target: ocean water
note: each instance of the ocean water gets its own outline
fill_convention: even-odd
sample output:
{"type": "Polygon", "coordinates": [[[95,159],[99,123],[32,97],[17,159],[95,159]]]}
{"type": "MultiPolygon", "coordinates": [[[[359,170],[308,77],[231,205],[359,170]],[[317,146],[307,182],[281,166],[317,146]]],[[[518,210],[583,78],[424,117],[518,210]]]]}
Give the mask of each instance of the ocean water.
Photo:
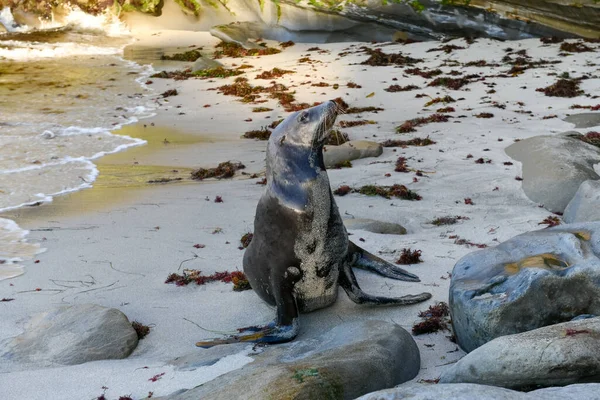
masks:
{"type": "Polygon", "coordinates": [[[93,161],[101,156],[144,144],[142,140],[111,134],[113,130],[153,115],[150,94],[144,83],[152,69],[122,59],[123,48],[133,41],[126,28],[112,15],[93,17],[76,10],[72,11],[61,23],[50,23],[35,29],[15,24],[8,8],[0,10],[0,22],[9,31],[0,35],[0,280],[23,273],[18,261],[30,259],[43,250],[36,244],[26,243],[26,233],[12,221],[1,217],[1,212],[21,207],[36,206],[51,201],[54,196],[90,187],[98,173],[93,161]]]}

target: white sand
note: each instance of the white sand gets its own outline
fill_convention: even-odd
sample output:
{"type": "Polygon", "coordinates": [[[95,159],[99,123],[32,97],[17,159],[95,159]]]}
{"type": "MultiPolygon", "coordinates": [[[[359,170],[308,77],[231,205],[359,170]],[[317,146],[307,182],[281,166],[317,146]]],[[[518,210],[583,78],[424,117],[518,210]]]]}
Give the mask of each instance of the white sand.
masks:
{"type": "MultiPolygon", "coordinates": [[[[352,186],[404,184],[424,197],[421,201],[388,200],[353,194],[336,198],[341,214],[400,223],[410,232],[405,236],[379,235],[363,231],[351,232],[363,247],[393,262],[403,248],[421,249],[424,263],[405,267],[420,276],[422,283],[398,282],[358,270],[358,280],[367,293],[390,296],[429,291],[434,295],[430,302],[407,307],[369,308],[353,304],[341,290],[335,306],[302,316],[299,339],[316,336],[343,321],[377,319],[396,322],[408,330],[418,321],[418,312],[437,302],[448,300],[449,273],[459,258],[478,248],[455,244],[454,236],[491,246],[524,232],[544,227],[537,224],[551,214],[526,198],[516,177],[521,175],[520,163],[509,166],[503,149],[518,139],[570,130],[573,126],[558,119],[541,119],[555,113],[560,119],[571,112],[572,104],[597,105],[600,101],[584,97],[569,99],[547,97],[534,90],[557,81],[547,73],[598,73],[596,52],[558,58],[558,44],[542,48],[539,40],[508,42],[479,40],[464,51],[426,53],[440,43],[383,46],[386,53],[399,51],[428,60],[419,68],[437,68],[445,59],[498,61],[505,55],[503,48],[526,49],[532,58],[559,59],[564,63],[528,71],[515,78],[487,78],[485,82],[496,82],[494,95],[480,81],[457,91],[428,87],[424,78],[403,74],[401,68],[352,65],[367,58],[363,53],[338,58],[338,53],[351,44],[318,45],[330,54],[310,53],[309,58],[321,61],[312,65],[297,62],[312,45],[299,43],[277,55],[220,60],[227,65],[249,63],[256,67],[245,74],[253,84],[260,84],[252,78],[260,71],[276,67],[298,71],[277,80],[295,89],[298,102],[322,101],[341,96],[352,106],[378,106],[386,111],[361,115],[379,124],[345,129],[352,139],[407,139],[428,136],[438,143],[429,147],[386,148],[381,158],[353,161],[353,168],[328,171],[333,189],[343,184],[352,186]],[[417,93],[466,99],[450,104],[465,118],[417,127],[417,132],[398,136],[393,129],[405,120],[429,115],[443,104],[422,110],[429,98],[414,98],[417,93]],[[414,173],[394,173],[394,162],[400,156],[406,157],[410,168],[422,170],[426,175],[413,182],[414,173]],[[432,218],[451,215],[470,218],[454,226],[436,227],[428,223],[432,218]],[[391,84],[416,84],[422,88],[411,92],[389,93],[382,90],[391,84]],[[313,87],[299,84],[306,81],[339,83],[340,89],[313,87]],[[472,116],[482,112],[494,113],[492,119],[479,119],[472,116]],[[362,90],[344,87],[349,80],[362,85],[362,90]],[[492,164],[475,164],[479,157],[492,160],[492,164]],[[504,110],[492,106],[491,101],[507,104],[504,110]],[[465,205],[464,198],[471,198],[475,205],[465,205]]],[[[141,399],[151,391],[157,396],[197,385],[250,361],[245,354],[228,357],[217,365],[190,372],[175,371],[167,362],[175,357],[204,351],[193,346],[196,341],[216,336],[195,326],[223,332],[270,321],[276,314],[251,291],[236,293],[225,283],[180,287],[164,284],[166,276],[180,267],[212,272],[241,269],[243,251],[238,250],[240,236],[253,229],[254,209],[263,189],[255,180],[242,177],[227,181],[172,184],[162,186],[90,189],[106,196],[84,205],[85,191],[54,200],[55,204],[21,212],[16,219],[23,228],[33,230],[28,239],[49,249],[38,257],[40,263],[26,262],[26,274],[0,283],[0,296],[16,299],[1,305],[0,341],[18,335],[29,317],[54,305],[92,303],[118,308],[130,318],[152,326],[152,330],[127,360],[94,362],[78,366],[36,370],[0,373],[0,399],[90,399],[101,395],[105,385],[108,400],[127,394],[141,399]],[[165,375],[155,383],[147,379],[164,371],[165,375]],[[223,197],[224,203],[212,202],[217,194],[223,197]],[[192,247],[197,243],[207,246],[201,249],[192,247]]],[[[151,86],[157,94],[174,87],[181,94],[163,101],[155,118],[143,122],[208,139],[185,145],[159,146],[144,155],[136,149],[114,156],[114,162],[130,169],[134,161],[147,166],[209,167],[230,159],[243,161],[249,173],[264,171],[264,142],[238,139],[244,131],[259,128],[286,114],[273,100],[260,105],[275,108],[270,113],[251,113],[252,106],[207,89],[234,81],[230,79],[176,81],[155,79],[151,86]]],[[[448,331],[414,337],[421,351],[422,368],[415,380],[438,378],[442,370],[465,354],[447,339],[448,331]]],[[[205,45],[216,42],[205,33],[178,32],[145,36],[170,43],[183,36],[188,44],[205,45]]],[[[464,72],[491,75],[509,69],[505,66],[497,68],[467,68],[464,72]]],[[[599,79],[584,80],[580,87],[592,95],[600,91],[599,79]]],[[[357,115],[345,115],[338,120],[353,120],[357,115]]],[[[440,67],[446,72],[460,67],[440,67]]],[[[461,39],[450,44],[467,45],[461,39]]]]}

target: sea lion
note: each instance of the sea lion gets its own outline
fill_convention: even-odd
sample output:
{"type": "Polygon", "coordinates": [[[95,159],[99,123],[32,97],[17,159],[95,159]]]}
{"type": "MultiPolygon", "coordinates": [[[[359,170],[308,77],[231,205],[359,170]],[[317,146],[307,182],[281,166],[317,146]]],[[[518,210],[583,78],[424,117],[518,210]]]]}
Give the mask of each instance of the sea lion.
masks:
{"type": "Polygon", "coordinates": [[[320,105],[291,114],[272,133],[268,142],[266,160],[267,187],[257,206],[254,227],[254,236],[244,255],[243,269],[254,291],[265,301],[277,309],[277,318],[268,325],[243,328],[239,329],[239,334],[220,339],[214,339],[197,343],[198,347],[209,347],[219,344],[241,342],[277,343],[291,341],[298,333],[298,315],[329,306],[335,302],[339,284],[354,303],[377,305],[389,304],[404,305],[420,302],[432,298],[430,293],[393,298],[379,297],[366,294],[360,289],[352,269],[353,266],[371,270],[388,277],[400,280],[418,282],[418,277],[369,253],[350,241],[332,194],[323,159],[323,146],[339,112],[339,106],[332,100],[320,105]]]}

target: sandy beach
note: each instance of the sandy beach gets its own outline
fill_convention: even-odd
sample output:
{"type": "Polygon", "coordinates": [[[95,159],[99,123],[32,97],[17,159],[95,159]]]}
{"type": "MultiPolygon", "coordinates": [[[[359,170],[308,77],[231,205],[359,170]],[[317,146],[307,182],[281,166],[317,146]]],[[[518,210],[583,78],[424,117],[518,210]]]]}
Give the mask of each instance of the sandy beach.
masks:
{"type": "MultiPolygon", "coordinates": [[[[14,220],[30,233],[27,240],[48,250],[25,263],[25,275],[0,282],[0,297],[15,300],[0,304],[3,320],[0,329],[0,342],[20,334],[31,316],[57,305],[92,303],[121,310],[129,318],[151,326],[151,331],[127,360],[97,361],[76,366],[28,370],[10,364],[0,367],[0,399],[93,399],[104,393],[109,400],[129,393],[134,399],[165,395],[180,389],[191,388],[252,361],[246,352],[227,357],[223,362],[193,371],[176,370],[168,361],[201,351],[194,343],[240,327],[268,323],[275,314],[253,291],[233,292],[231,284],[217,283],[180,287],[163,283],[170,273],[196,268],[206,274],[243,269],[239,238],[253,229],[255,207],[265,187],[257,184],[263,174],[266,142],[241,138],[244,132],[260,128],[288,115],[273,98],[260,105],[274,110],[253,114],[251,105],[212,89],[234,82],[234,78],[171,80],[151,77],[157,115],[113,132],[147,140],[148,144],[95,160],[100,175],[91,188],[55,198],[51,204],[14,210],[1,215],[14,220]],[[188,176],[192,168],[213,167],[226,160],[241,161],[247,168],[230,180],[191,181],[188,176]],[[180,181],[164,184],[147,184],[152,179],[181,177],[180,181]],[[160,93],[177,88],[178,95],[162,99],[160,93]],[[162,378],[153,383],[149,378],[163,372],[162,378]]],[[[373,140],[430,138],[434,145],[386,148],[380,157],[352,161],[352,168],[328,170],[332,187],[403,184],[423,197],[421,201],[390,200],[353,193],[335,199],[344,218],[365,218],[402,224],[408,231],[406,235],[381,235],[359,230],[349,232],[366,249],[392,262],[398,258],[403,247],[422,251],[422,263],[404,267],[421,278],[421,283],[398,282],[359,270],[355,271],[364,292],[391,297],[430,291],[434,296],[429,302],[405,307],[365,308],[352,303],[341,290],[334,306],[301,316],[299,339],[314,337],[344,321],[379,319],[396,323],[410,331],[420,311],[440,301],[447,302],[451,269],[461,257],[484,246],[493,246],[523,232],[545,228],[540,223],[552,213],[529,200],[522,192],[520,163],[509,158],[503,150],[516,140],[573,130],[573,125],[560,120],[573,112],[571,105],[597,105],[598,97],[552,98],[534,90],[554,83],[559,75],[598,75],[597,52],[560,56],[559,44],[543,45],[538,38],[510,43],[478,38],[472,45],[461,39],[448,42],[466,49],[427,52],[444,44],[437,42],[367,46],[424,59],[419,68],[484,75],[459,90],[427,86],[428,79],[404,73],[401,68],[360,65],[368,56],[359,49],[364,43],[319,44],[320,51],[308,51],[315,44],[297,43],[272,56],[219,59],[228,68],[250,63],[244,74],[252,85],[269,85],[255,76],[274,67],[294,71],[276,80],[294,90],[297,102],[320,102],[340,97],[353,107],[380,106],[380,112],[341,115],[337,121],[370,120],[376,123],[342,129],[353,140],[373,140]],[[562,61],[529,70],[515,76],[499,77],[509,66],[465,67],[463,63],[480,60],[499,64],[508,47],[537,59],[562,61]],[[407,134],[395,134],[395,127],[410,119],[428,116],[445,106],[455,107],[448,122],[426,124],[407,134]],[[435,226],[430,221],[443,216],[467,217],[453,226],[435,226]],[[416,90],[393,93],[383,90],[393,84],[419,86],[416,90]],[[406,157],[409,173],[393,171],[399,156],[406,157]],[[457,101],[424,106],[428,101],[449,95],[457,101]],[[349,89],[348,82],[354,82],[362,87],[349,89]],[[488,118],[475,117],[483,113],[494,114],[488,118]],[[322,81],[332,86],[311,86],[322,81]],[[308,56],[312,62],[297,61],[308,56]]],[[[445,331],[414,337],[421,352],[421,371],[414,381],[436,379],[444,368],[464,356],[445,331]]],[[[139,33],[136,48],[168,48],[171,52],[199,45],[207,55],[219,41],[205,32],[156,31],[139,33]]],[[[593,97],[600,89],[600,79],[582,80],[580,88],[593,97]]]]}

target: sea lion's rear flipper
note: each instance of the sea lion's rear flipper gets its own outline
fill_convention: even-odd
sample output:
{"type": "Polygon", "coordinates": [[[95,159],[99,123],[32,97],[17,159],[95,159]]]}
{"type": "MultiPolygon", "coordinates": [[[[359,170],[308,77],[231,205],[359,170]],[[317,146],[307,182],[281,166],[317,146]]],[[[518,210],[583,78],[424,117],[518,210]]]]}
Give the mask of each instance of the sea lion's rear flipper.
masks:
{"type": "Polygon", "coordinates": [[[267,344],[284,343],[292,340],[297,336],[298,330],[298,322],[296,317],[291,325],[277,325],[276,320],[264,326],[254,326],[238,329],[239,334],[227,336],[220,338],[210,339],[196,343],[196,347],[209,348],[218,345],[245,342],[262,343],[267,344]]]}
{"type": "Polygon", "coordinates": [[[350,241],[349,242],[348,252],[352,266],[375,272],[386,277],[398,280],[414,282],[420,282],[420,280],[417,276],[402,269],[372,254],[350,241]]]}
{"type": "Polygon", "coordinates": [[[277,310],[277,319],[264,326],[253,326],[238,329],[238,334],[227,336],[223,338],[210,339],[206,341],[197,342],[196,346],[204,348],[209,348],[217,345],[243,342],[247,342],[271,344],[288,342],[294,339],[297,335],[299,330],[298,317],[298,309],[293,291],[294,284],[297,279],[289,274],[284,277],[282,282],[273,285],[277,310]]]}
{"type": "Polygon", "coordinates": [[[375,296],[367,294],[360,288],[350,264],[346,262],[340,270],[339,283],[352,301],[358,304],[377,305],[406,305],[418,303],[429,299],[433,296],[429,293],[423,293],[416,295],[408,295],[396,298],[391,298],[375,296]]]}

